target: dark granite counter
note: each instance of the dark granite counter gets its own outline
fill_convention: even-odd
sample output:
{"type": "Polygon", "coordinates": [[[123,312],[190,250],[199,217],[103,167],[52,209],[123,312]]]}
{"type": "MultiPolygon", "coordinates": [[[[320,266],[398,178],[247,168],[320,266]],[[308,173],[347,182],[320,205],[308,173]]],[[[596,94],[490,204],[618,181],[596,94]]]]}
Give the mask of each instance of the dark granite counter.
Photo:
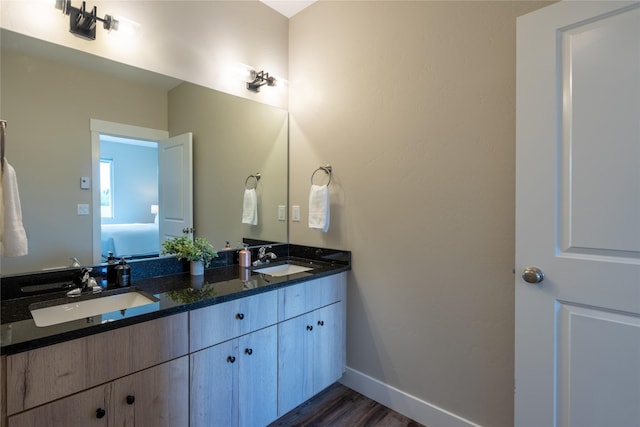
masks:
{"type": "MultiPolygon", "coordinates": [[[[288,245],[293,246],[293,250],[288,249],[287,256],[278,258],[271,266],[285,262],[314,268],[309,271],[278,277],[258,273],[251,269],[247,270],[234,264],[207,269],[204,276],[192,276],[187,272],[140,278],[134,277],[131,288],[116,288],[106,287],[102,293],[74,298],[66,297],[66,289],[44,294],[3,299],[1,303],[1,355],[11,354],[110,330],[153,319],[220,303],[350,270],[350,252],[288,245]],[[140,290],[158,299],[154,303],[45,327],[37,327],[30,313],[31,304],[56,305],[130,291],[132,289],[140,290]]],[[[56,279],[54,274],[47,277],[56,279]]]]}

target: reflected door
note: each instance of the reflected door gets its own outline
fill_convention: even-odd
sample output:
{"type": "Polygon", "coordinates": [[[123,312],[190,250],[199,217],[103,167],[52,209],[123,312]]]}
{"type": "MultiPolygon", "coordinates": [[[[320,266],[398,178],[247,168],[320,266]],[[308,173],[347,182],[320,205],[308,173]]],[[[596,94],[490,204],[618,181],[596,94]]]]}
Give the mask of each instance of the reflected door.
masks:
{"type": "Polygon", "coordinates": [[[193,236],[193,196],[192,173],[193,166],[192,153],[192,133],[185,133],[159,142],[158,152],[159,170],[159,229],[161,242],[171,238],[183,235],[193,236]]]}
{"type": "Polygon", "coordinates": [[[515,426],[639,426],[640,419],[640,2],[589,2],[562,2],[519,18],[517,46],[517,168],[516,222],[515,426]]]}

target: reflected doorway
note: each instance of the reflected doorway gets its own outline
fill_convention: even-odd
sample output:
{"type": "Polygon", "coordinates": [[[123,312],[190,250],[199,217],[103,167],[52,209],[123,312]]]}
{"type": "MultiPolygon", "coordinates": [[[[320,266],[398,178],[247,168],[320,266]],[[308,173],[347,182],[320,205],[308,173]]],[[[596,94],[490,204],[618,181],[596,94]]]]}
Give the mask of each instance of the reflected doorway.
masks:
{"type": "MultiPolygon", "coordinates": [[[[106,152],[102,154],[101,145],[101,139],[109,138],[113,141],[134,140],[153,143],[158,147],[158,141],[162,141],[168,138],[168,132],[166,131],[95,119],[90,119],[92,162],[92,200],[93,262],[97,264],[105,261],[107,254],[103,255],[102,231],[103,217],[102,212],[100,168],[100,160],[110,157],[106,152]]],[[[148,223],[155,220],[151,213],[151,202],[146,208],[146,213],[140,210],[138,219],[127,219],[135,217],[129,216],[119,216],[119,203],[125,203],[114,197],[112,204],[115,218],[105,218],[104,223],[129,223],[133,222],[148,223]]],[[[119,164],[113,164],[112,178],[114,178],[113,186],[114,196],[119,187],[114,179],[118,177],[119,164]]],[[[155,178],[156,186],[153,191],[158,192],[158,172],[156,171],[155,178]]],[[[132,167],[130,163],[123,167],[136,168],[135,160],[132,167]]],[[[125,182],[123,189],[135,184],[125,182]]],[[[157,204],[162,205],[157,197],[157,204]]],[[[122,254],[128,257],[132,254],[122,254]]]]}
{"type": "Polygon", "coordinates": [[[110,135],[100,133],[100,228],[101,256],[104,261],[110,253],[115,257],[140,258],[159,255],[158,200],[158,142],[110,135]]]}

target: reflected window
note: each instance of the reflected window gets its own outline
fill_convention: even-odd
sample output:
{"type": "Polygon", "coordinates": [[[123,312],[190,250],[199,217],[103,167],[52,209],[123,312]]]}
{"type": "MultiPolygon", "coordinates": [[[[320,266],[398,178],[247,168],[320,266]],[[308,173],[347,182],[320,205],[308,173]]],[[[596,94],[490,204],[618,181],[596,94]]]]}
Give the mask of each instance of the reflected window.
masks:
{"type": "Polygon", "coordinates": [[[101,158],[100,163],[100,196],[101,218],[113,218],[113,160],[101,158]]]}

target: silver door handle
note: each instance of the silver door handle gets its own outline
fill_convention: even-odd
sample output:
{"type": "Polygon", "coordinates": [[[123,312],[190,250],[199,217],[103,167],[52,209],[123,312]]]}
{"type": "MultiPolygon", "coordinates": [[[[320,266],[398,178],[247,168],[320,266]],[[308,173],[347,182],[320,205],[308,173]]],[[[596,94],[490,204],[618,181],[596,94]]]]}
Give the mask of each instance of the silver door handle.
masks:
{"type": "Polygon", "coordinates": [[[533,284],[537,284],[543,281],[545,276],[542,270],[536,267],[526,267],[522,273],[522,277],[525,282],[533,284]]]}

